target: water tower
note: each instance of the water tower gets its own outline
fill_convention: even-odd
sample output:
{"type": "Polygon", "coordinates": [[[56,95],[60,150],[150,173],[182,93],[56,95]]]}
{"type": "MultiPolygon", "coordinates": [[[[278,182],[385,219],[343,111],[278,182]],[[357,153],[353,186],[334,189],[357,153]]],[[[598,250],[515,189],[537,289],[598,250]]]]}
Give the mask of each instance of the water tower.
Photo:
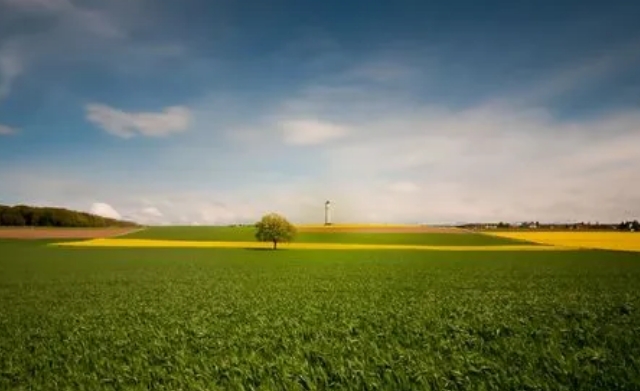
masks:
{"type": "Polygon", "coordinates": [[[325,225],[329,225],[331,224],[330,217],[330,202],[328,199],[325,203],[325,225]]]}

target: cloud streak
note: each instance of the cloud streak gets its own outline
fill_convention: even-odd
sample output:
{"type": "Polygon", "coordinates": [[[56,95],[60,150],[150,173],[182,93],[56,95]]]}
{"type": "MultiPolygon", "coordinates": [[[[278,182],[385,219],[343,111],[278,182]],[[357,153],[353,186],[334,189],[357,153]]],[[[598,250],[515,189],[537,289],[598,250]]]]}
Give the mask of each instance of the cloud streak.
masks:
{"type": "MultiPolygon", "coordinates": [[[[96,64],[124,73],[148,73],[150,69],[157,68],[160,60],[180,58],[186,53],[182,44],[134,36],[131,32],[140,30],[141,26],[152,23],[152,15],[148,12],[144,13],[145,23],[140,23],[143,3],[117,0],[106,3],[96,3],[93,7],[68,0],[0,0],[0,24],[20,26],[39,26],[28,31],[9,28],[10,34],[0,35],[0,100],[7,98],[10,94],[16,91],[16,83],[27,74],[37,75],[37,71],[43,66],[54,69],[61,63],[74,66],[96,64]]],[[[69,82],[69,75],[62,72],[56,78],[58,82],[69,82]]]]}
{"type": "Polygon", "coordinates": [[[105,131],[115,136],[127,139],[138,135],[150,137],[165,137],[172,134],[185,132],[189,127],[191,120],[191,113],[188,108],[181,106],[174,106],[166,108],[160,112],[137,112],[129,113],[111,107],[106,105],[93,103],[89,104],[85,107],[87,120],[101,128],[105,131]]]}
{"type": "Polygon", "coordinates": [[[12,43],[8,43],[0,47],[0,100],[6,98],[10,93],[14,80],[24,72],[24,64],[16,46],[12,43]]]}
{"type": "Polygon", "coordinates": [[[62,24],[75,25],[94,34],[108,38],[123,38],[127,35],[124,30],[116,24],[114,20],[105,13],[98,10],[82,8],[77,6],[69,0],[3,0],[14,12],[18,12],[30,14],[44,14],[58,18],[62,24]]]}
{"type": "Polygon", "coordinates": [[[322,144],[339,139],[347,135],[348,131],[346,127],[332,123],[306,119],[293,119],[280,122],[278,125],[282,129],[283,141],[288,144],[295,145],[317,145],[322,144]]]}
{"type": "Polygon", "coordinates": [[[17,130],[11,127],[6,125],[0,124],[0,136],[4,136],[16,134],[17,130]]]}

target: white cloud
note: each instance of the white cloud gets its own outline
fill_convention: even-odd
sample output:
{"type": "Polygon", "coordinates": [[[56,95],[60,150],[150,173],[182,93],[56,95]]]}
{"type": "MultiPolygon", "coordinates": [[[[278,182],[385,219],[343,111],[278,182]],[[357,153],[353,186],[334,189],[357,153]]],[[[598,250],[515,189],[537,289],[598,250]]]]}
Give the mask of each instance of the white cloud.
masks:
{"type": "MultiPolygon", "coordinates": [[[[407,215],[408,210],[421,219],[452,220],[495,219],[585,219],[616,220],[640,214],[637,203],[640,197],[632,197],[640,191],[640,150],[631,146],[640,145],[640,113],[621,113],[596,121],[564,123],[553,120],[543,112],[537,116],[511,109],[487,107],[441,115],[419,115],[404,119],[404,133],[385,133],[376,131],[376,123],[364,124],[358,130],[361,135],[372,132],[378,135],[335,147],[327,151],[331,175],[360,178],[369,195],[361,195],[361,205],[378,205],[378,215],[386,219],[407,215]],[[406,191],[402,195],[388,196],[388,192],[374,190],[370,184],[378,178],[393,178],[399,176],[408,178],[420,187],[420,191],[406,191]]],[[[390,191],[414,190],[413,186],[401,183],[391,187],[390,191]]]]}
{"type": "Polygon", "coordinates": [[[150,112],[137,112],[129,113],[101,104],[89,104],[85,107],[86,111],[86,118],[91,122],[97,125],[107,132],[116,136],[124,138],[129,138],[133,137],[137,134],[152,137],[164,137],[174,133],[180,133],[187,130],[191,121],[191,113],[188,108],[181,106],[175,106],[166,108],[161,112],[156,113],[150,112]]]}
{"type": "Polygon", "coordinates": [[[321,144],[344,137],[348,134],[347,128],[337,124],[315,120],[288,120],[280,122],[279,125],[283,134],[283,139],[285,143],[293,145],[316,145],[321,144]]]}
{"type": "Polygon", "coordinates": [[[154,217],[163,217],[163,215],[158,208],[154,207],[146,207],[141,211],[145,214],[154,217]]]}
{"type": "Polygon", "coordinates": [[[93,204],[90,209],[91,213],[100,216],[108,218],[117,219],[121,219],[121,215],[109,204],[103,203],[98,202],[93,204]]]}
{"type": "Polygon", "coordinates": [[[16,133],[16,129],[13,128],[6,125],[4,125],[0,124],[0,136],[7,135],[11,135],[15,133],[16,133]]]}

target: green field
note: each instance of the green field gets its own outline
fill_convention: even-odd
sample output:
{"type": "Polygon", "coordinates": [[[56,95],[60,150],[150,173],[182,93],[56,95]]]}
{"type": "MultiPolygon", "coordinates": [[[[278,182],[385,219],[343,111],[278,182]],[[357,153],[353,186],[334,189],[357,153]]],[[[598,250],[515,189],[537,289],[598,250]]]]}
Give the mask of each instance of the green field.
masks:
{"type": "MultiPolygon", "coordinates": [[[[325,232],[316,233],[306,232],[299,232],[296,237],[296,242],[311,243],[350,243],[367,244],[371,243],[382,244],[407,244],[453,246],[508,245],[530,243],[511,239],[473,233],[450,234],[444,233],[347,233],[325,232]]],[[[169,240],[218,241],[255,241],[254,227],[171,227],[153,227],[124,236],[127,238],[169,240]]]]}
{"type": "Polygon", "coordinates": [[[640,382],[640,254],[598,251],[566,252],[535,252],[315,251],[265,251],[234,249],[115,249],[48,247],[44,241],[0,241],[0,390],[397,390],[639,390],[640,382]]]}

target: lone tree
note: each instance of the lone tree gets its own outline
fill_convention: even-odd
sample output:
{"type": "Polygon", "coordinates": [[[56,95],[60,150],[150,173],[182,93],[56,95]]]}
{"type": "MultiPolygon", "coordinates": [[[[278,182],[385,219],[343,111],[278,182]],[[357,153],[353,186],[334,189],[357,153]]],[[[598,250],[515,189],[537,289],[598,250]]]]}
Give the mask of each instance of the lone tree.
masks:
{"type": "Polygon", "coordinates": [[[283,217],[275,213],[271,213],[262,217],[262,218],[256,225],[256,240],[263,242],[272,242],[274,251],[276,249],[279,242],[288,242],[292,240],[296,233],[296,229],[293,224],[292,224],[283,217]]]}

